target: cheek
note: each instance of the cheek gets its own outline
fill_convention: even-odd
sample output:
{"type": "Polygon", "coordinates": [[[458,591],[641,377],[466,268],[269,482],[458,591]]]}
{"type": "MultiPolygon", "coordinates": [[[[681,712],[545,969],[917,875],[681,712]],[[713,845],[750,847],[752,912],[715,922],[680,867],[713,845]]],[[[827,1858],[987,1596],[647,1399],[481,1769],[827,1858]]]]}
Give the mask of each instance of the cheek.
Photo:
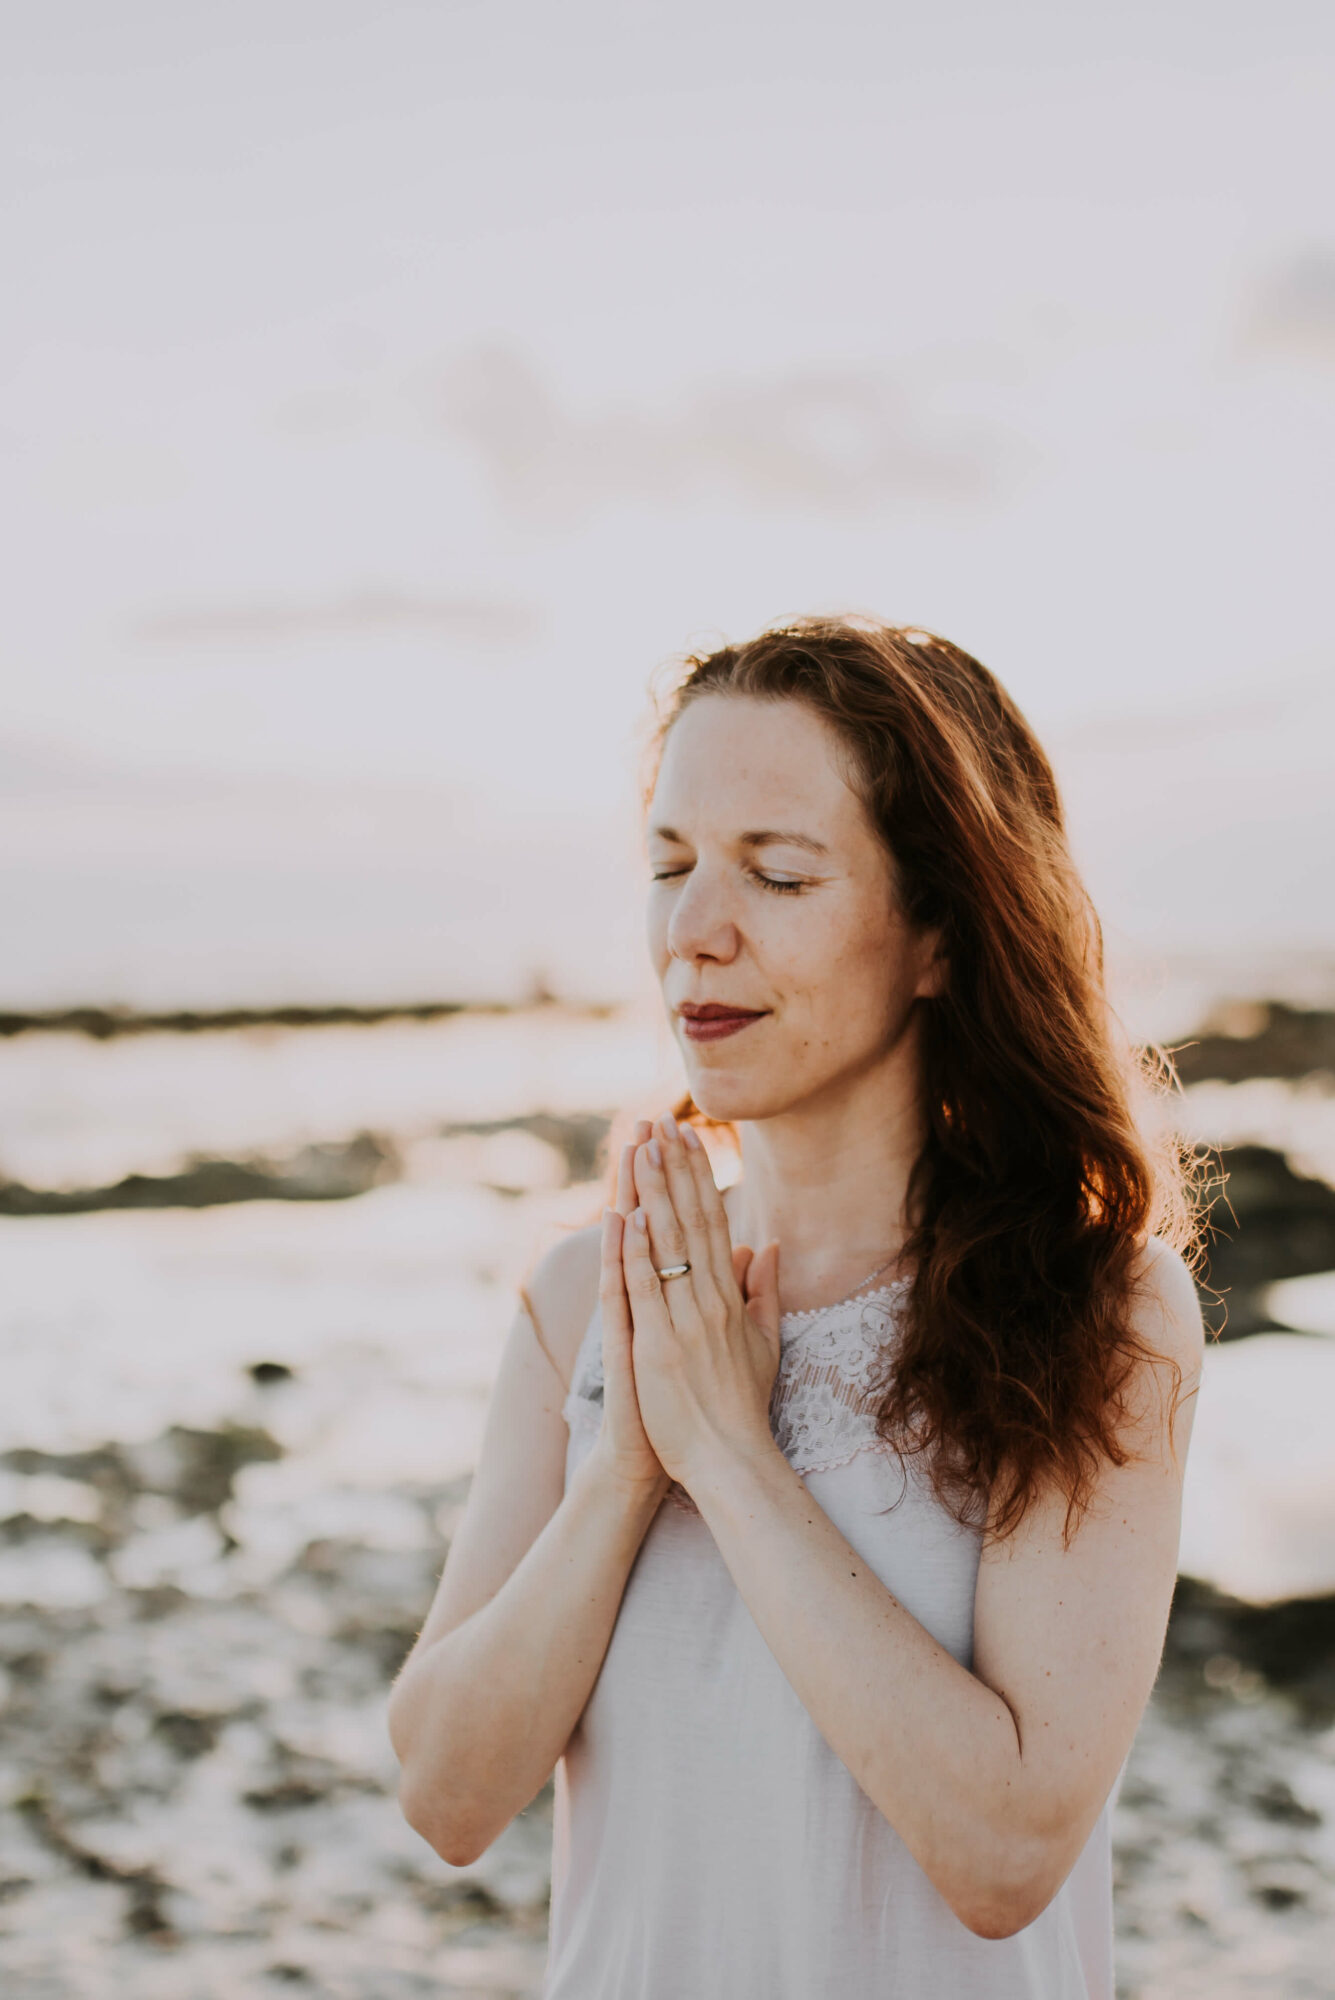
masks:
{"type": "Polygon", "coordinates": [[[805,1026],[827,1044],[860,1043],[868,1033],[877,1034],[901,1012],[901,989],[907,976],[902,941],[882,911],[863,908],[841,912],[809,940],[800,974],[795,966],[794,986],[802,993],[805,1026]]]}
{"type": "Polygon", "coordinates": [[[667,944],[669,913],[661,896],[651,891],[646,906],[646,938],[651,961],[656,971],[660,973],[665,969],[669,956],[667,944]]]}

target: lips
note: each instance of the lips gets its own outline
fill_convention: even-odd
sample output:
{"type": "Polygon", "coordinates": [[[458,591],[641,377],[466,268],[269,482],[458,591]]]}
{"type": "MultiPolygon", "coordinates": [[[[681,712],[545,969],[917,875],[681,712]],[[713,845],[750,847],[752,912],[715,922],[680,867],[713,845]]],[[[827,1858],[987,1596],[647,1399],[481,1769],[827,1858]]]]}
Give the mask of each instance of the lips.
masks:
{"type": "Polygon", "coordinates": [[[737,1033],[764,1017],[767,1010],[754,1010],[732,1007],[722,1003],[696,1003],[684,1002],[678,1009],[687,1038],[698,1043],[717,1041],[737,1033]]]}

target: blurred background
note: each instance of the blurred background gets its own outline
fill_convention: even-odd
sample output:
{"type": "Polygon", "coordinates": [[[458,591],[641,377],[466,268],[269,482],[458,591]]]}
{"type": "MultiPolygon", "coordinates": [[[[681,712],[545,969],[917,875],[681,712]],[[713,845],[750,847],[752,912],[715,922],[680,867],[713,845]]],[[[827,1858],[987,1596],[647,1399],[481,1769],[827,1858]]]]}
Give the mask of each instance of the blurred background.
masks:
{"type": "Polygon", "coordinates": [[[0,1980],[15,1995],[190,2000],[288,1990],[341,2000],[537,1992],[544,1950],[551,1799],[544,1793],[472,1869],[443,1865],[397,1816],[383,1698],[424,1614],[463,1498],[517,1281],[550,1235],[593,1212],[609,1121],[660,1107],[676,1076],[642,958],[636,797],[651,673],[669,658],[795,612],[859,610],[944,632],[1002,675],[1054,754],[1129,1029],[1179,1049],[1185,1129],[1228,1170],[1209,1275],[1228,1303],[1200,1402],[1170,1646],[1118,1809],[1119,1989],[1125,2000],[1328,1995],[1335,1931],[1335,623],[1327,577],[1335,461],[1335,21],[1315,0],[1013,5],[530,4],[241,0],[226,9],[57,0],[5,13],[0,452],[10,558],[0,612],[0,1980]]]}

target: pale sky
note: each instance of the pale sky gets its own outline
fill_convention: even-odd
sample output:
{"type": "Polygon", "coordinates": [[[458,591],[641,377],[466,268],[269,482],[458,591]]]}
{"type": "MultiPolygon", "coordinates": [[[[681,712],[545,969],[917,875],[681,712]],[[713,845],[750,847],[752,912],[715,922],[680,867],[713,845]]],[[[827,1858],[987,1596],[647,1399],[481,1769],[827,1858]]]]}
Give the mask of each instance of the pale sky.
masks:
{"type": "MultiPolygon", "coordinates": [[[[1055,751],[1094,884],[1127,934],[1202,947],[1229,917],[1267,946],[1335,950],[1320,898],[1335,821],[1330,799],[1334,616],[1327,579],[1335,463],[1335,18],[1324,4],[758,6],[742,0],[663,5],[235,4],[225,9],[52,3],[9,16],[0,100],[4,164],[1,470],[6,499],[0,797],[11,860],[0,864],[0,911],[80,928],[98,866],[134,876],[164,828],[183,867],[229,864],[246,783],[271,817],[266,877],[316,867],[284,799],[447,795],[472,826],[509,825],[515,853],[543,816],[591,852],[622,826],[648,673],[685,646],[806,610],[862,609],[944,631],[1001,673],[1055,751]],[[61,814],[67,757],[102,786],[100,806],[61,814]],[[45,876],[16,881],[10,842],[28,829],[45,876]],[[1187,917],[1171,883],[1175,858],[1195,897],[1187,917]],[[150,833],[124,831],[151,794],[150,833]]],[[[392,873],[423,845],[416,806],[380,816],[364,865],[392,873]]],[[[127,953],[66,966],[65,982],[140,978],[127,953]]],[[[586,881],[571,903],[576,956],[597,912],[586,881]]]]}

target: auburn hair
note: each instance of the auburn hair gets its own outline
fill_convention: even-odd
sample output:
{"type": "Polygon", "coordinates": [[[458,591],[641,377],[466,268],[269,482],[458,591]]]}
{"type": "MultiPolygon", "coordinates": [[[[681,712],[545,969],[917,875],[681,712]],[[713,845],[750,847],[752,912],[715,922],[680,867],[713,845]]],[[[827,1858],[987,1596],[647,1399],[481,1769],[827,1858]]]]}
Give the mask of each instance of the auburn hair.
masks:
{"type": "MultiPolygon", "coordinates": [[[[994,1539],[1010,1535],[1043,1489],[1065,1494],[1067,1538],[1085,1511],[1101,1464],[1128,1462],[1121,1432],[1133,1373],[1152,1355],[1132,1325],[1137,1262],[1150,1235],[1196,1258],[1192,1157],[1161,1118],[1152,1137],[1147,1102],[1176,1088],[1170,1061],[1159,1051],[1132,1051],[1106,1000],[1101,927],[1070,855],[1060,794],[1049,760],[1013,699],[978,660],[936,635],[863,618],[809,618],[769,628],[749,642],[690,657],[660,712],[657,753],[683,709],[707,695],[800,701],[834,730],[848,752],[850,778],[888,854],[895,890],[910,923],[940,930],[948,971],[941,996],[918,1002],[926,1137],[909,1182],[906,1298],[893,1380],[878,1411],[878,1433],[905,1455],[921,1455],[938,1495],[960,1521],[989,1517],[994,1539]]],[[[689,1097],[679,1114],[702,1119],[689,1097]]]]}

